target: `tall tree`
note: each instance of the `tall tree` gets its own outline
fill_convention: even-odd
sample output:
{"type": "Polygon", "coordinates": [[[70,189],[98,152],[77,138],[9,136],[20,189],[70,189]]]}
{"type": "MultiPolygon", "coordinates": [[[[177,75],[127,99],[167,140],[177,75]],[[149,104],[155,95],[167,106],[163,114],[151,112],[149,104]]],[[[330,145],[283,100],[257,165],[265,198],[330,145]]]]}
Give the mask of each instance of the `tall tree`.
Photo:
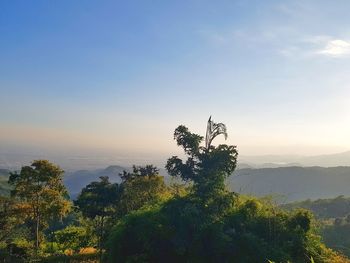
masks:
{"type": "Polygon", "coordinates": [[[119,215],[123,216],[127,214],[132,211],[139,209],[145,205],[160,200],[165,197],[169,193],[165,183],[163,177],[159,175],[159,171],[158,168],[152,165],[148,165],[144,166],[133,166],[133,172],[127,172],[125,171],[120,175],[123,181],[120,186],[120,198],[118,207],[119,209],[119,215]]]}
{"type": "Polygon", "coordinates": [[[9,183],[14,188],[11,192],[11,197],[15,198],[17,202],[17,210],[22,211],[24,216],[33,222],[33,230],[35,237],[35,248],[38,250],[40,243],[42,231],[48,226],[48,221],[54,218],[62,217],[68,213],[71,207],[71,203],[66,189],[63,183],[63,177],[64,171],[58,166],[46,160],[36,160],[29,166],[22,167],[20,172],[11,173],[9,179],[9,183]]]}
{"type": "Polygon", "coordinates": [[[227,139],[226,126],[221,123],[214,123],[210,117],[208,121],[205,142],[205,146],[199,145],[203,142],[204,138],[201,136],[190,132],[187,127],[181,125],[174,131],[174,138],[179,146],[183,148],[187,158],[185,162],[177,156],[174,156],[167,160],[166,168],[170,175],[179,177],[185,181],[192,181],[194,185],[194,188],[198,196],[205,197],[213,196],[219,191],[223,191],[225,187],[224,182],[225,178],[231,175],[236,167],[238,153],[235,146],[230,146],[225,144],[221,144],[216,147],[212,145],[213,140],[220,135],[224,135],[227,139]]]}
{"type": "Polygon", "coordinates": [[[84,187],[75,202],[75,205],[77,205],[85,217],[91,219],[94,223],[96,231],[98,234],[98,246],[101,253],[103,246],[105,237],[106,229],[106,220],[112,217],[116,212],[116,208],[118,197],[118,184],[113,184],[110,182],[108,177],[101,176],[99,182],[93,182],[84,187]]]}

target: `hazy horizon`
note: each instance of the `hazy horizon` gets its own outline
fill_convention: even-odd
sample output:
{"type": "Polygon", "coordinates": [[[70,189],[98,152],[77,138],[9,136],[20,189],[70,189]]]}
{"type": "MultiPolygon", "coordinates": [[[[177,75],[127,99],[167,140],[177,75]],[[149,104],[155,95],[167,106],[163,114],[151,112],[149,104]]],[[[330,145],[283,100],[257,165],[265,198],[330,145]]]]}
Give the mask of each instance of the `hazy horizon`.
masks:
{"type": "MultiPolygon", "coordinates": [[[[82,154],[77,154],[38,152],[25,153],[21,152],[0,152],[0,169],[3,168],[12,170],[17,169],[25,165],[29,165],[34,160],[43,159],[47,159],[58,164],[66,171],[87,170],[103,169],[109,166],[115,166],[130,167],[133,165],[141,165],[152,164],[163,170],[167,160],[170,156],[175,155],[183,156],[183,153],[177,152],[158,154],[151,152],[123,154],[109,153],[109,154],[100,152],[93,154],[86,153],[82,154]]],[[[308,155],[238,155],[238,168],[269,168],[295,166],[308,167],[316,166],[325,167],[350,166],[350,151],[338,152],[330,154],[308,155]]]]}

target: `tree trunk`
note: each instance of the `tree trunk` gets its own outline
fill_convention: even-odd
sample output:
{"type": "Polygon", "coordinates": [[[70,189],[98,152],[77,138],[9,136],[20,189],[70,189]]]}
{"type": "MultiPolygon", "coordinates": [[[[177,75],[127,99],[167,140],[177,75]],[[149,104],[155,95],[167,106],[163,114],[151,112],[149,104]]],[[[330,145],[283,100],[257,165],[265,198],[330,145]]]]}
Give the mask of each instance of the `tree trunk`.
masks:
{"type": "Polygon", "coordinates": [[[39,246],[39,228],[40,220],[39,216],[37,216],[36,225],[36,253],[38,252],[39,246]]]}
{"type": "Polygon", "coordinates": [[[100,232],[99,248],[99,259],[100,263],[102,262],[102,248],[103,232],[104,222],[104,218],[103,216],[101,217],[100,232]]]}

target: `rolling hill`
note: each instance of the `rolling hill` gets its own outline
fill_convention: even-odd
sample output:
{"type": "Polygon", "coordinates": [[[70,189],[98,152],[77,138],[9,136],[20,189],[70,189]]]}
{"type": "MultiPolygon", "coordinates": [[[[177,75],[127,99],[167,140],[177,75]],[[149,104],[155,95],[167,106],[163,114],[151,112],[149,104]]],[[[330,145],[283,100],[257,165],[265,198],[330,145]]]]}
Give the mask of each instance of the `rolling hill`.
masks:
{"type": "MultiPolygon", "coordinates": [[[[295,167],[263,168],[246,168],[236,170],[232,176],[227,179],[227,183],[230,189],[238,193],[255,195],[259,196],[274,195],[279,203],[284,203],[309,199],[332,198],[341,195],[350,195],[350,167],[332,167],[328,168],[320,167],[295,167]]],[[[121,181],[119,174],[124,170],[128,170],[127,168],[117,165],[113,165],[104,169],[90,170],[81,170],[65,174],[64,182],[70,193],[73,198],[90,182],[99,180],[99,176],[108,176],[110,181],[119,183],[121,181]]],[[[161,168],[160,173],[165,176],[167,181],[168,176],[165,171],[161,168]]]]}
{"type": "MultiPolygon", "coordinates": [[[[310,199],[314,200],[322,198],[333,198],[340,195],[350,196],[350,167],[304,167],[294,166],[292,167],[264,168],[245,168],[237,169],[232,176],[227,179],[227,183],[230,189],[238,193],[260,196],[273,195],[279,203],[285,203],[310,199]]],[[[76,197],[83,187],[93,181],[98,181],[100,176],[108,176],[111,182],[115,182],[119,183],[121,181],[119,174],[124,170],[128,170],[128,168],[117,165],[112,165],[103,169],[85,170],[81,170],[65,173],[64,182],[72,198],[76,197]]],[[[0,194],[4,195],[9,193],[10,189],[7,183],[9,170],[5,169],[0,169],[0,194]]],[[[166,177],[165,179],[169,178],[164,169],[160,169],[160,173],[166,177]]]]}
{"type": "Polygon", "coordinates": [[[119,183],[121,180],[119,174],[123,172],[123,170],[127,170],[129,169],[116,165],[112,165],[104,169],[88,170],[80,170],[66,174],[64,178],[64,182],[72,198],[74,198],[78,195],[82,188],[88,184],[93,181],[98,181],[100,176],[108,176],[111,182],[115,183],[119,183]]]}
{"type": "Polygon", "coordinates": [[[328,154],[308,156],[296,155],[269,155],[247,156],[242,155],[238,157],[239,161],[239,166],[242,166],[258,168],[271,168],[292,166],[296,166],[309,167],[313,166],[328,167],[346,166],[350,166],[350,150],[345,152],[338,153],[332,154],[328,154]]]}
{"type": "Polygon", "coordinates": [[[250,194],[258,196],[273,195],[280,195],[278,202],[287,202],[298,201],[308,199],[331,198],[341,195],[350,195],[350,167],[332,167],[328,168],[320,167],[281,167],[279,168],[271,168],[253,169],[249,168],[236,170],[234,175],[228,178],[227,183],[232,190],[239,193],[250,194]]]}

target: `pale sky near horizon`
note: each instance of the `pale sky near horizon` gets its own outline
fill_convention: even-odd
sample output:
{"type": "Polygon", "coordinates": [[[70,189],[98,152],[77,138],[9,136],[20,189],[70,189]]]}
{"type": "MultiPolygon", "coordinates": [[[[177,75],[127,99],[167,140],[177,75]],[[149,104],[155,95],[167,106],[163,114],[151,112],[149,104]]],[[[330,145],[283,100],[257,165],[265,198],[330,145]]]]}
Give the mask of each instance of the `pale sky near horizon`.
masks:
{"type": "Polygon", "coordinates": [[[321,0],[299,1],[217,1],[195,0],[171,1],[69,1],[22,1],[13,0],[0,2],[0,153],[10,152],[50,154],[125,154],[129,156],[140,154],[166,155],[178,152],[172,134],[177,125],[184,124],[195,132],[203,134],[210,114],[215,121],[226,123],[229,134],[228,143],[237,145],[240,153],[246,155],[275,154],[292,154],[307,155],[331,153],[350,150],[350,15],[350,2],[346,0],[332,1],[321,0]]]}

